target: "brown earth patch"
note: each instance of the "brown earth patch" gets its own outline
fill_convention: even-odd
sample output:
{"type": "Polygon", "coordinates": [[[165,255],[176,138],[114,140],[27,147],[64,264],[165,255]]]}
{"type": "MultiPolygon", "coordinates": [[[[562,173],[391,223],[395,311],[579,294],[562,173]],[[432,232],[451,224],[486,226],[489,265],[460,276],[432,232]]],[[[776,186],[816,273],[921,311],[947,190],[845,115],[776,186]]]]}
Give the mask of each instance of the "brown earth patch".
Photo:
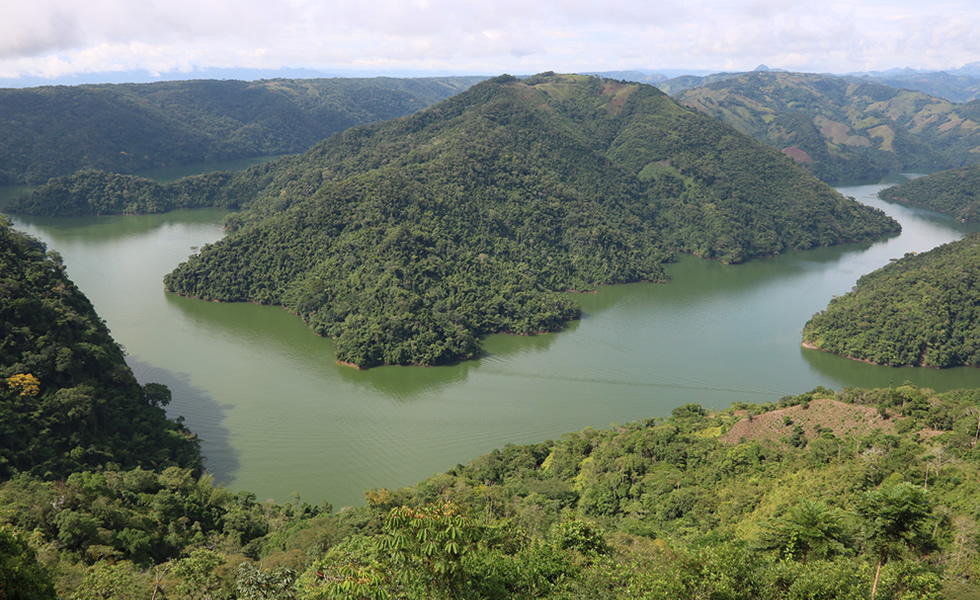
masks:
{"type": "Polygon", "coordinates": [[[718,438],[733,444],[743,440],[767,440],[778,441],[790,437],[797,425],[801,426],[808,441],[819,437],[815,429],[818,425],[823,430],[831,430],[836,437],[855,436],[864,436],[879,428],[886,433],[895,433],[895,422],[902,418],[897,416],[882,417],[874,407],[853,405],[831,399],[815,399],[810,402],[807,408],[798,405],[772,411],[751,418],[746,417],[737,422],[728,432],[718,438]]]}
{"type": "Polygon", "coordinates": [[[798,163],[805,163],[809,164],[814,162],[811,156],[806,152],[797,146],[793,146],[782,149],[782,153],[787,156],[788,156],[798,163]]]}

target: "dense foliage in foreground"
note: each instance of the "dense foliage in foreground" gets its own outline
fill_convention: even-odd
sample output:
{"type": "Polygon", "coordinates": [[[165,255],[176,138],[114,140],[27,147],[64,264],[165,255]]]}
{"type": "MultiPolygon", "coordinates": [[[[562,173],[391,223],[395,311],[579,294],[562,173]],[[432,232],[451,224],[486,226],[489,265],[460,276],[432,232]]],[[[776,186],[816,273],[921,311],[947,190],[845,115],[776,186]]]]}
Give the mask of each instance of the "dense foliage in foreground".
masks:
{"type": "Polygon", "coordinates": [[[825,351],[879,364],[939,367],[978,366],[980,361],[980,238],[975,234],[962,240],[950,243],[921,254],[910,254],[860,278],[852,291],[831,301],[825,310],[813,316],[803,329],[803,343],[825,351]]]}
{"type": "Polygon", "coordinates": [[[197,471],[202,468],[197,439],[182,426],[167,419],[163,408],[169,401],[169,390],[157,384],[139,385],[124,360],[123,353],[87,299],[66,276],[58,253],[46,253],[43,243],[13,230],[8,220],[0,216],[0,481],[16,473],[29,473],[48,479],[61,479],[76,471],[110,466],[128,468],[139,466],[151,469],[173,465],[197,471]]]}
{"type": "Polygon", "coordinates": [[[580,311],[564,291],[590,289],[596,284],[665,279],[661,265],[675,250],[732,263],[799,248],[875,239],[899,227],[882,213],[843,197],[773,150],[713,120],[676,104],[655,88],[588,77],[546,74],[522,81],[503,75],[415,115],[334,135],[305,154],[236,174],[228,184],[250,192],[239,202],[248,208],[228,221],[236,233],[204,249],[165,278],[166,288],[183,295],[216,300],[280,304],[305,319],[317,332],[337,339],[338,359],[361,367],[379,364],[436,364],[475,355],[480,334],[498,332],[525,334],[556,329],[580,311]]]}
{"type": "Polygon", "coordinates": [[[879,191],[879,197],[886,200],[897,200],[922,205],[937,211],[952,215],[961,221],[975,223],[980,221],[980,165],[939,172],[918,178],[879,191]]]}
{"type": "Polygon", "coordinates": [[[40,184],[52,177],[66,175],[86,168],[128,173],[154,168],[301,152],[327,136],[350,127],[405,115],[444,99],[482,79],[478,76],[406,79],[381,78],[361,79],[280,79],[254,82],[232,81],[183,81],[137,84],[58,86],[0,90],[0,185],[20,183],[40,184]]]}
{"type": "Polygon", "coordinates": [[[847,389],[837,394],[822,389],[767,405],[740,405],[713,415],[695,404],[677,408],[670,418],[646,420],[604,430],[589,429],[537,444],[505,447],[403,490],[368,490],[366,506],[334,512],[326,505],[260,503],[248,492],[233,493],[180,469],[86,472],[52,483],[21,475],[0,487],[0,575],[12,558],[3,552],[4,543],[22,548],[21,578],[50,585],[67,598],[298,598],[539,598],[570,599],[707,597],[738,599],[871,598],[912,600],[962,597],[980,581],[978,550],[978,396],[974,390],[944,393],[904,386],[877,390],[847,389]]]}

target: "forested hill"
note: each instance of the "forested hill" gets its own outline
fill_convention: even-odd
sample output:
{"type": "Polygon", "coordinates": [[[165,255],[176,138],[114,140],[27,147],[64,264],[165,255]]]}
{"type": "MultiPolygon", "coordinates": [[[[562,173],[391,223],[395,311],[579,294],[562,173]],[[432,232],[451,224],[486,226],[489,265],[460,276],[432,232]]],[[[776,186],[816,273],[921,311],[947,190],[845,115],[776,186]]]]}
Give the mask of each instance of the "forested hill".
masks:
{"type": "Polygon", "coordinates": [[[152,168],[301,152],[325,137],[352,126],[406,115],[446,98],[484,78],[478,76],[410,79],[377,78],[365,79],[279,79],[254,82],[205,80],[133,84],[58,86],[0,90],[0,185],[20,183],[40,184],[52,177],[92,168],[127,174],[152,168]]]}
{"type": "Polygon", "coordinates": [[[232,178],[229,172],[213,172],[182,178],[172,183],[162,183],[140,176],[105,172],[100,170],[86,169],[67,176],[56,177],[5,207],[7,212],[43,216],[73,217],[118,214],[153,214],[179,209],[208,207],[239,208],[232,196],[234,188],[224,185],[232,178]]]}
{"type": "Polygon", "coordinates": [[[910,254],[859,279],[854,289],[847,294],[833,299],[825,310],[813,316],[803,330],[804,344],[826,351],[879,364],[939,367],[980,366],[980,237],[975,233],[962,240],[950,243],[921,254],[910,254]]]}
{"type": "Polygon", "coordinates": [[[596,284],[665,279],[660,265],[675,250],[733,263],[782,251],[877,238],[899,227],[882,213],[846,199],[782,155],[723,124],[679,105],[653,87],[578,76],[546,74],[521,81],[509,76],[498,77],[407,118],[344,131],[303,154],[236,175],[229,184],[258,191],[241,203],[250,207],[228,221],[238,232],[200,252],[166,278],[167,288],[183,295],[219,300],[280,304],[308,321],[316,331],[337,339],[339,360],[363,366],[386,363],[434,364],[477,354],[477,335],[492,332],[532,333],[556,328],[579,313],[576,304],[561,291],[589,289],[596,284]]]}
{"type": "Polygon", "coordinates": [[[882,199],[903,201],[921,205],[953,216],[965,222],[980,222],[980,165],[944,171],[911,180],[899,185],[880,190],[879,195],[882,199]]]}
{"type": "Polygon", "coordinates": [[[863,179],[878,181],[885,173],[905,170],[955,168],[980,163],[980,101],[956,104],[918,92],[899,89],[858,79],[814,74],[774,72],[753,72],[711,81],[703,86],[685,90],[675,96],[678,101],[719,119],[786,153],[826,182],[839,182],[863,179]]]}
{"type": "Polygon", "coordinates": [[[158,383],[140,387],[124,360],[123,353],[87,299],[67,278],[57,253],[46,253],[43,243],[12,230],[9,221],[0,216],[0,481],[19,473],[29,473],[45,478],[64,478],[76,470],[143,466],[150,470],[172,466],[201,470],[202,462],[196,438],[178,424],[166,418],[163,408],[169,401],[169,391],[158,383]]]}

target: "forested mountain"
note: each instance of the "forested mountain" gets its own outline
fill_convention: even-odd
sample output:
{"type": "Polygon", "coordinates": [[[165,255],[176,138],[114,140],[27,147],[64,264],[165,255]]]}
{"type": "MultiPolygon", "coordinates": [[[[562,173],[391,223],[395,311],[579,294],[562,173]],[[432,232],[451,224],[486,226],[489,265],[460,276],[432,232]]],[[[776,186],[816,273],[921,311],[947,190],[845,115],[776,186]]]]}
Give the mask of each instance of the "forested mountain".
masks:
{"type": "Polygon", "coordinates": [[[197,439],[182,426],[166,418],[163,408],[169,401],[169,390],[155,383],[140,387],[124,360],[123,353],[84,295],[67,278],[57,253],[46,253],[43,244],[13,230],[5,218],[0,217],[0,481],[22,472],[48,479],[62,478],[82,469],[142,467],[152,469],[174,466],[200,470],[202,465],[197,439]]]}
{"type": "Polygon", "coordinates": [[[918,92],[898,89],[860,79],[811,74],[772,72],[753,72],[725,78],[675,94],[677,100],[725,122],[786,153],[826,182],[838,182],[860,179],[878,180],[885,173],[905,170],[958,168],[980,162],[980,101],[959,105],[918,92]]]}
{"type": "Polygon", "coordinates": [[[180,469],[83,472],[54,483],[23,476],[0,485],[0,573],[16,558],[19,569],[4,583],[33,584],[43,593],[8,597],[136,600],[154,597],[233,599],[517,599],[724,598],[735,600],[869,599],[884,600],[972,598],[980,578],[978,555],[978,396],[973,390],[942,393],[902,386],[875,390],[815,391],[767,405],[741,404],[714,414],[693,403],[674,410],[672,416],[563,435],[562,439],[499,449],[404,490],[368,489],[366,505],[333,512],[328,505],[258,503],[248,491],[235,494],[180,469]]]}
{"type": "Polygon", "coordinates": [[[804,344],[826,351],[879,364],[939,367],[980,366],[980,237],[975,233],[962,240],[950,243],[921,254],[910,254],[860,278],[852,291],[831,301],[825,310],[815,315],[806,325],[803,332],[804,344]]]}
{"type": "Polygon", "coordinates": [[[337,339],[339,359],[362,367],[381,363],[432,364],[473,356],[478,350],[476,335],[492,332],[532,333],[554,329],[578,314],[577,305],[562,291],[591,289],[595,284],[665,279],[660,265],[675,250],[733,263],[786,250],[873,239],[899,228],[884,214],[844,198],[775,151],[695,111],[680,106],[653,87],[588,77],[547,74],[524,80],[501,76],[412,116],[335,135],[302,155],[255,167],[232,177],[230,184],[256,193],[240,202],[249,208],[228,221],[237,233],[202,250],[165,279],[168,289],[184,295],[217,300],[280,304],[304,318],[316,331],[337,339]]]}
{"type": "Polygon", "coordinates": [[[482,77],[448,77],[409,79],[378,78],[364,79],[279,79],[254,82],[232,81],[186,81],[134,84],[55,86],[21,89],[0,89],[0,184],[41,183],[52,177],[92,168],[127,174],[151,168],[301,152],[325,137],[350,127],[409,114],[464,90],[482,77]]]}
{"type": "Polygon", "coordinates": [[[883,199],[902,201],[922,205],[937,211],[949,214],[965,222],[980,222],[980,165],[944,171],[918,178],[881,190],[878,195],[883,199]]]}

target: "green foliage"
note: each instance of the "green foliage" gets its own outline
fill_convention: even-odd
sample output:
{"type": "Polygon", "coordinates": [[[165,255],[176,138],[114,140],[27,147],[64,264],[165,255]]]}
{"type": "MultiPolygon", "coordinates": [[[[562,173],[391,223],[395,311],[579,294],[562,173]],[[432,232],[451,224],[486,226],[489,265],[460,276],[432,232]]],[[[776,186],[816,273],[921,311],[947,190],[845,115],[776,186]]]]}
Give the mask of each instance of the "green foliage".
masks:
{"type": "Polygon", "coordinates": [[[175,166],[301,152],[320,140],[352,126],[406,115],[455,94],[483,78],[475,77],[403,79],[281,79],[253,82],[231,81],[188,81],[139,84],[64,86],[0,90],[0,113],[6,116],[0,126],[0,184],[26,183],[40,184],[53,177],[91,168],[124,174],[164,166],[175,166]]]}
{"type": "Polygon", "coordinates": [[[16,477],[0,489],[0,498],[8,510],[5,518],[22,530],[39,532],[79,558],[92,557],[94,547],[102,554],[131,561],[142,567],[179,557],[187,548],[219,535],[233,546],[244,546],[268,533],[268,515],[261,506],[244,501],[227,490],[214,487],[210,477],[198,479],[189,470],[171,467],[160,473],[138,469],[128,471],[80,472],[72,474],[66,481],[51,483],[24,476],[16,477]],[[42,505],[31,504],[42,499],[42,505]]]}
{"type": "Polygon", "coordinates": [[[231,178],[231,174],[226,172],[215,172],[184,178],[172,183],[159,183],[153,180],[133,175],[124,175],[89,169],[80,171],[70,175],[50,179],[47,183],[35,189],[28,195],[17,200],[7,207],[8,212],[45,216],[77,217],[116,214],[147,214],[167,212],[171,210],[188,208],[219,207],[230,208],[236,205],[221,192],[221,186],[231,178]]]}
{"type": "Polygon", "coordinates": [[[254,566],[252,563],[245,562],[240,565],[236,579],[237,597],[241,600],[292,600],[296,598],[293,585],[297,574],[289,568],[281,568],[271,572],[267,572],[254,566]]]}
{"type": "Polygon", "coordinates": [[[498,332],[529,334],[555,330],[581,312],[564,290],[591,290],[596,284],[666,280],[661,264],[676,250],[731,263],[799,248],[873,239],[898,228],[883,214],[840,196],[772,150],[675,103],[653,88],[584,77],[547,74],[521,81],[505,77],[493,79],[410,117],[346,131],[323,142],[304,154],[234,176],[227,184],[240,191],[218,192],[248,208],[227,221],[236,233],[202,250],[164,279],[168,290],[197,298],[279,304],[302,317],[315,331],[337,339],[338,360],[361,367],[383,364],[440,364],[477,355],[479,335],[498,332]]]}
{"type": "Polygon", "coordinates": [[[141,600],[151,595],[151,584],[139,573],[131,562],[127,561],[112,563],[105,561],[100,561],[88,569],[86,574],[80,585],[71,596],[71,600],[141,600]]]}
{"type": "Polygon", "coordinates": [[[975,223],[980,221],[980,169],[980,165],[949,170],[910,180],[904,183],[881,190],[878,195],[883,199],[902,201],[925,206],[934,210],[952,215],[961,221],[975,223]]]}
{"type": "Polygon", "coordinates": [[[939,394],[910,386],[873,390],[849,389],[837,395],[823,388],[764,407],[744,404],[716,414],[692,404],[678,409],[675,416],[565,435],[557,441],[506,447],[407,489],[370,491],[368,504],[331,514],[297,504],[258,504],[249,492],[233,493],[183,469],[114,471],[74,474],[63,482],[46,482],[23,474],[0,486],[0,515],[18,545],[12,553],[42,577],[51,572],[63,598],[144,597],[217,598],[427,599],[538,598],[569,599],[659,598],[868,599],[873,589],[880,598],[940,598],[943,585],[957,580],[969,590],[977,588],[977,516],[980,398],[974,389],[939,394]],[[892,415],[880,429],[836,437],[823,426],[821,439],[840,446],[828,454],[812,443],[797,448],[774,437],[732,441],[726,434],[746,412],[782,425],[777,410],[811,402],[811,413],[829,397],[873,415],[882,406],[892,415]],[[949,426],[942,435],[921,435],[920,429],[941,417],[949,426]],[[895,422],[910,422],[902,434],[889,429],[895,422]]]}
{"type": "Polygon", "coordinates": [[[46,478],[64,478],[75,471],[114,465],[129,468],[140,466],[159,469],[174,465],[200,470],[202,461],[197,438],[181,425],[167,418],[164,409],[170,392],[158,384],[141,387],[126,364],[123,353],[87,299],[66,276],[57,253],[46,253],[43,244],[13,230],[8,220],[0,217],[0,481],[22,471],[46,478]]]}
{"type": "Polygon", "coordinates": [[[864,543],[868,550],[886,559],[902,556],[903,552],[907,550],[922,552],[930,549],[935,545],[927,525],[932,508],[925,490],[909,483],[899,483],[865,493],[855,508],[862,519],[864,543]]]}
{"type": "Polygon", "coordinates": [[[980,347],[975,343],[980,337],[980,319],[976,308],[980,305],[980,288],[975,281],[980,268],[980,238],[972,235],[962,240],[944,245],[921,254],[910,254],[859,279],[854,289],[847,294],[833,299],[825,310],[813,316],[803,329],[804,343],[825,351],[880,364],[929,366],[942,368],[965,365],[980,365],[980,347]]]}
{"type": "Polygon", "coordinates": [[[791,156],[825,182],[876,181],[889,172],[962,167],[978,163],[978,155],[974,150],[980,142],[980,129],[969,105],[957,104],[906,89],[897,89],[862,79],[803,73],[754,72],[718,78],[701,86],[679,91],[676,96],[681,103],[695,108],[720,120],[791,156]]]}
{"type": "Polygon", "coordinates": [[[849,538],[843,523],[843,517],[840,511],[829,508],[824,502],[803,500],[800,504],[792,508],[784,515],[767,526],[760,540],[760,547],[769,550],[776,550],[782,556],[790,559],[806,561],[810,559],[828,560],[845,553],[849,538]]]}
{"type": "Polygon", "coordinates": [[[53,600],[57,597],[53,583],[48,573],[37,561],[36,552],[15,534],[4,527],[0,527],[0,596],[8,600],[53,600]]]}

